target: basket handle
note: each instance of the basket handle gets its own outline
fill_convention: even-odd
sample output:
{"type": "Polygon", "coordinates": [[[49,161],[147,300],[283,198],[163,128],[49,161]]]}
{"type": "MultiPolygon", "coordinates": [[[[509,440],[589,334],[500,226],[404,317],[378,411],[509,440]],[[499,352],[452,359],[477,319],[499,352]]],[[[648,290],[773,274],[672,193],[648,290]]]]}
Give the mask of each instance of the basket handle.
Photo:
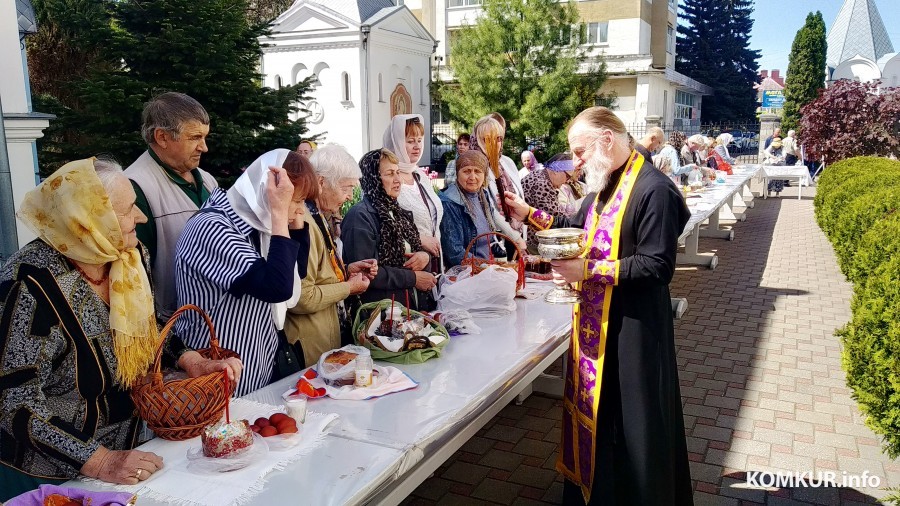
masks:
{"type": "Polygon", "coordinates": [[[161,378],[161,362],[162,352],[166,338],[180,316],[189,311],[194,311],[200,314],[209,330],[210,334],[210,354],[212,358],[216,360],[220,359],[220,348],[213,324],[210,318],[202,309],[195,305],[191,304],[187,304],[176,310],[163,328],[159,334],[160,338],[153,365],[154,381],[158,378],[161,378]]]}
{"type": "MultiPolygon", "coordinates": [[[[470,251],[475,245],[480,238],[496,235],[505,239],[515,246],[515,251],[512,259],[513,261],[523,256],[518,244],[510,237],[500,232],[486,232],[478,235],[472,239],[466,248],[463,258],[464,260],[469,258],[470,251]]],[[[487,260],[494,261],[493,253],[490,244],[488,249],[490,258],[487,260]]]]}

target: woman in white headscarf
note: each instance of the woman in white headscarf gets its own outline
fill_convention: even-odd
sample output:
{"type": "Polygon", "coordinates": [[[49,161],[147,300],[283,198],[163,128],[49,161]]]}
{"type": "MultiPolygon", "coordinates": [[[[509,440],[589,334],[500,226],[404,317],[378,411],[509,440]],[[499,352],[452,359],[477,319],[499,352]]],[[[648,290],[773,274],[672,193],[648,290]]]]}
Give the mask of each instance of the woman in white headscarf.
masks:
{"type": "MultiPolygon", "coordinates": [[[[237,385],[236,396],[244,395],[270,383],[273,379],[274,360],[288,307],[296,305],[300,297],[301,280],[306,274],[310,240],[304,218],[305,200],[317,198],[319,186],[312,166],[307,157],[281,148],[267,153],[251,164],[228,192],[218,189],[213,192],[202,209],[187,222],[176,247],[176,288],[179,304],[195,304],[208,313],[214,323],[221,346],[238,352],[244,363],[243,381],[237,385]]],[[[176,330],[185,342],[201,346],[208,345],[209,336],[202,319],[188,312],[177,320],[176,330]]]]}
{"type": "Polygon", "coordinates": [[[423,153],[424,133],[424,124],[421,114],[401,114],[393,117],[383,136],[383,147],[396,155],[399,161],[398,166],[401,176],[402,184],[400,194],[397,200],[401,208],[412,212],[415,225],[420,235],[421,244],[425,251],[431,255],[432,260],[429,271],[435,274],[442,271],[441,260],[440,227],[444,212],[442,204],[434,189],[429,176],[417,165],[423,153]]]}

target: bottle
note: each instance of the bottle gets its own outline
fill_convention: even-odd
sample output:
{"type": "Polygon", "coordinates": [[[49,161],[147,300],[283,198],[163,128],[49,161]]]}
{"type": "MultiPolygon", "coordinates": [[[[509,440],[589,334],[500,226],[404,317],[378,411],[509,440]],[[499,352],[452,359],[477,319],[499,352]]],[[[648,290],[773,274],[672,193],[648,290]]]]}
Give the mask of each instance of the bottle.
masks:
{"type": "Polygon", "coordinates": [[[373,361],[371,356],[358,356],[355,360],[356,365],[355,372],[355,386],[362,388],[369,387],[372,383],[373,361]]]}

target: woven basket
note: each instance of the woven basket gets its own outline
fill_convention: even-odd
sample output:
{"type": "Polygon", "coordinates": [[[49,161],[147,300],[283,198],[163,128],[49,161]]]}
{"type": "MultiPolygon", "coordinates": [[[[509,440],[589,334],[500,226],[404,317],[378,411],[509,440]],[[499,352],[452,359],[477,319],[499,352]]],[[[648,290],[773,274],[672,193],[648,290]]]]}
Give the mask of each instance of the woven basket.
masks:
{"type": "Polygon", "coordinates": [[[481,272],[486,265],[499,265],[505,267],[513,267],[508,264],[496,261],[493,255],[492,249],[488,247],[489,255],[489,259],[482,259],[472,256],[470,258],[470,252],[478,240],[483,237],[496,236],[501,237],[507,240],[508,244],[512,244],[516,247],[512,260],[516,265],[518,276],[516,289],[519,290],[525,286],[525,266],[524,255],[514,240],[506,235],[498,232],[487,232],[476,236],[471,240],[466,249],[464,255],[461,265],[471,267],[473,275],[481,272]]]}
{"type": "Polygon", "coordinates": [[[179,316],[188,311],[197,311],[205,322],[210,332],[210,348],[197,351],[206,358],[217,360],[238,356],[232,351],[220,348],[211,319],[198,307],[193,305],[185,305],[176,311],[160,333],[160,342],[152,368],[149,374],[132,387],[131,396],[141,418],[147,422],[148,426],[159,437],[169,440],[180,441],[199,436],[204,427],[216,422],[222,417],[226,404],[234,390],[235,385],[227,381],[220,371],[193,378],[164,381],[161,369],[162,350],[167,337],[179,316]]]}

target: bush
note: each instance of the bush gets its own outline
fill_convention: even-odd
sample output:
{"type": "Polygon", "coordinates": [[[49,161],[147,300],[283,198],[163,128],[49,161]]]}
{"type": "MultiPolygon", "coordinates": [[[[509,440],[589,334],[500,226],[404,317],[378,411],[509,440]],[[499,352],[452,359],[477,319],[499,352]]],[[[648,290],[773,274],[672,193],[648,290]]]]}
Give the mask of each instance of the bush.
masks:
{"type": "Polygon", "coordinates": [[[900,258],[900,233],[900,212],[895,212],[875,222],[865,233],[860,240],[856,249],[857,253],[852,259],[847,274],[848,279],[855,283],[864,282],[866,277],[884,263],[893,258],[900,258]]]}
{"type": "Polygon", "coordinates": [[[814,202],[817,222],[831,242],[840,248],[834,241],[841,215],[847,212],[848,206],[853,200],[875,189],[900,185],[900,162],[874,157],[859,157],[836,163],[825,170],[819,184],[814,202]]]}
{"type": "MultiPolygon", "coordinates": [[[[894,214],[900,207],[900,186],[893,185],[881,188],[876,188],[869,192],[862,192],[853,200],[849,201],[845,208],[837,213],[835,227],[832,233],[832,243],[836,246],[835,251],[840,268],[847,278],[851,280],[851,266],[854,258],[858,252],[862,237],[874,224],[886,216],[894,214]]],[[[880,238],[884,243],[893,243],[889,236],[880,238]]]]}
{"type": "MultiPolygon", "coordinates": [[[[900,292],[900,257],[895,257],[876,268],[868,277],[864,285],[858,285],[852,306],[853,318],[839,333],[843,346],[843,364],[847,374],[847,382],[862,410],[867,416],[866,423],[875,431],[883,436],[884,448],[891,458],[896,458],[900,453],[900,292]]],[[[898,238],[894,235],[891,242],[897,242],[898,238]]]]}

